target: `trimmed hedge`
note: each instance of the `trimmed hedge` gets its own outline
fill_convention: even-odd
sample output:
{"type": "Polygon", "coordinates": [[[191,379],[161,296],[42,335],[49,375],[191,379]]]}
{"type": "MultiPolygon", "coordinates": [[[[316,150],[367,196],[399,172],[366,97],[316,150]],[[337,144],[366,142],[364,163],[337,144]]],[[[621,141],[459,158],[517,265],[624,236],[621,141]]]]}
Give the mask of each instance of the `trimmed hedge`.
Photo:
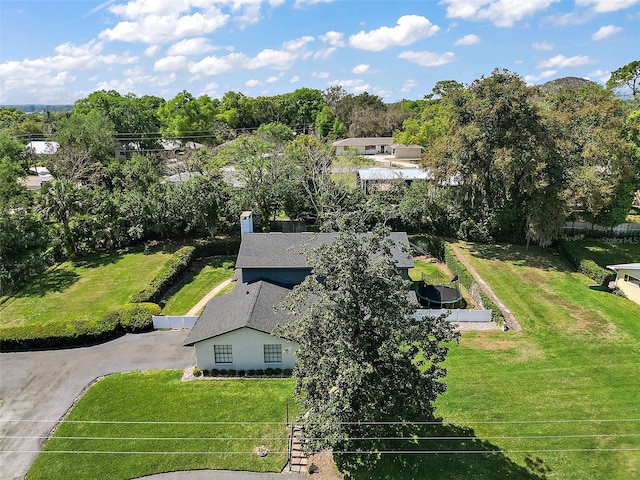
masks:
{"type": "Polygon", "coordinates": [[[150,302],[155,303],[159,301],[166,290],[175,283],[175,282],[186,270],[195,257],[196,252],[196,248],[192,246],[185,246],[176,251],[152,280],[149,285],[136,294],[131,297],[130,303],[143,303],[150,302]]]}
{"type": "Polygon", "coordinates": [[[224,237],[226,238],[204,239],[198,239],[194,241],[197,256],[200,257],[223,256],[233,256],[237,255],[239,250],[241,241],[240,237],[224,237]]]}
{"type": "MultiPolygon", "coordinates": [[[[470,273],[457,257],[450,246],[445,243],[444,246],[444,253],[445,262],[452,274],[457,276],[460,283],[468,290],[475,281],[470,273]]],[[[492,320],[498,325],[503,325],[505,320],[501,310],[497,306],[485,293],[480,290],[479,293],[485,308],[492,310],[492,320]]]]}
{"type": "Polygon", "coordinates": [[[127,304],[107,313],[101,319],[69,322],[53,322],[2,328],[0,330],[0,351],[18,351],[83,346],[111,339],[126,333],[142,332],[152,330],[152,315],[160,314],[160,307],[156,304],[148,303],[140,304],[127,304]]]}
{"type": "Polygon", "coordinates": [[[580,273],[584,274],[596,282],[601,285],[606,285],[615,279],[615,273],[597,265],[595,261],[588,259],[582,258],[583,251],[572,242],[566,240],[560,239],[555,244],[557,252],[566,261],[576,270],[580,273]]]}

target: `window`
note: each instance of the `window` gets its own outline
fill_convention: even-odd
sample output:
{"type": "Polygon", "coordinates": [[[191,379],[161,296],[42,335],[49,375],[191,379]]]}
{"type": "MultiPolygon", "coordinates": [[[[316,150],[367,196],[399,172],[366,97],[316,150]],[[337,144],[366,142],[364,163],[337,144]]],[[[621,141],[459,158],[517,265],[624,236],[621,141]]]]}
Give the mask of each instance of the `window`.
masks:
{"type": "Polygon", "coordinates": [[[215,363],[233,363],[232,350],[232,345],[214,345],[214,355],[215,363]]]}
{"type": "Polygon", "coordinates": [[[625,281],[634,285],[640,287],[640,279],[634,277],[627,274],[626,275],[625,273],[624,278],[625,281]]]}
{"type": "Polygon", "coordinates": [[[264,363],[282,363],[282,348],[280,344],[264,344],[264,363]]]}

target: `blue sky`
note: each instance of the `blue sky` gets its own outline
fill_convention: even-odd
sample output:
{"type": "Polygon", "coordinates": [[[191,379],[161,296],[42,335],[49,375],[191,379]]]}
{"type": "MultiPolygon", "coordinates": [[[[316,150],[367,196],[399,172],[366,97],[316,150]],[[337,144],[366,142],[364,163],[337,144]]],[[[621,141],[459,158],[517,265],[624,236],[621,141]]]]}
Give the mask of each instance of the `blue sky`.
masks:
{"type": "Polygon", "coordinates": [[[94,91],[115,89],[121,93],[148,94],[170,99],[182,90],[219,97],[231,89],[253,97],[286,93],[302,87],[323,89],[339,84],[354,95],[366,91],[392,101],[423,98],[438,80],[455,80],[467,84],[497,68],[508,68],[533,85],[564,76],[577,76],[605,83],[611,71],[640,58],[640,0],[415,0],[411,1],[325,0],[141,0],[12,1],[0,0],[0,104],[44,103],[49,104],[72,103],[94,91]]]}

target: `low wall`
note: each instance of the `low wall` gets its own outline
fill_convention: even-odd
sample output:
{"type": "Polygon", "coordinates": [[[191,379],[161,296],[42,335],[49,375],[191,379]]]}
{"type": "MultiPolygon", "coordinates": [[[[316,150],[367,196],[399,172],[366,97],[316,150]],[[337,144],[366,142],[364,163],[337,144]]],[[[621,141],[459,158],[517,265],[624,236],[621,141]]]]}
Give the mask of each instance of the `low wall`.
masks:
{"type": "Polygon", "coordinates": [[[415,315],[420,318],[425,316],[432,317],[436,317],[448,313],[446,319],[451,322],[492,322],[492,310],[453,309],[449,310],[445,309],[417,309],[415,315]]]}
{"type": "Polygon", "coordinates": [[[197,316],[152,316],[154,329],[188,329],[192,328],[195,323],[199,317],[197,316]]]}

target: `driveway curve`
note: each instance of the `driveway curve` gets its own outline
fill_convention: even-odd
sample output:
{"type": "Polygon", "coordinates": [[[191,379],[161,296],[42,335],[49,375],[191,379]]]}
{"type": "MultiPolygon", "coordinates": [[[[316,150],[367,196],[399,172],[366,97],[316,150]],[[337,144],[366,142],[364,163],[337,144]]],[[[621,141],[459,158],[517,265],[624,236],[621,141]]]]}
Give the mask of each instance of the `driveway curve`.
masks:
{"type": "Polygon", "coordinates": [[[142,334],[129,334],[114,340],[94,346],[71,349],[30,352],[0,353],[0,479],[5,480],[23,479],[45,441],[45,439],[54,425],[65,413],[87,385],[100,376],[127,371],[151,369],[180,369],[195,364],[194,349],[181,346],[188,331],[155,331],[142,334]]]}

